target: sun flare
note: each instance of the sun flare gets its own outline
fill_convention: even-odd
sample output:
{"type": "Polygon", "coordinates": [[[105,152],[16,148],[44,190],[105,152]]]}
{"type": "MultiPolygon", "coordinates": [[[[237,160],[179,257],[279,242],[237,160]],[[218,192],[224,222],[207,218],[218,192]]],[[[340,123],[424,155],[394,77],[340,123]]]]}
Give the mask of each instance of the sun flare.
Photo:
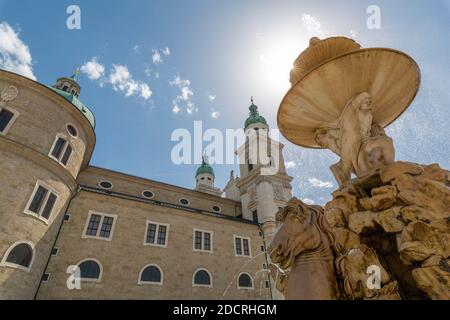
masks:
{"type": "Polygon", "coordinates": [[[274,41],[267,42],[267,46],[263,49],[259,56],[260,67],[262,80],[267,84],[271,91],[278,93],[285,93],[290,88],[289,75],[294,61],[306,45],[306,39],[299,39],[299,37],[287,37],[277,39],[274,41]]]}

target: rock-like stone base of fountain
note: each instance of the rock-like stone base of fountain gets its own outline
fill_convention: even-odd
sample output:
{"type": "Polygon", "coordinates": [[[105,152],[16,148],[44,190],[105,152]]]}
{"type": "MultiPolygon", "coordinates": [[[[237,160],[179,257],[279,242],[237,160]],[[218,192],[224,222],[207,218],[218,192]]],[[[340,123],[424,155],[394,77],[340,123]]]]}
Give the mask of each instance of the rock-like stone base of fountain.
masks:
{"type": "Polygon", "coordinates": [[[404,299],[450,299],[450,172],[442,169],[436,164],[426,166],[405,162],[395,162],[362,178],[354,179],[333,193],[333,200],[325,205],[325,216],[334,233],[343,253],[336,261],[337,271],[341,277],[345,293],[349,298],[364,299],[395,299],[400,297],[404,299]],[[382,290],[368,290],[363,280],[351,276],[367,274],[366,269],[371,260],[378,260],[383,267],[381,278],[382,290]]]}

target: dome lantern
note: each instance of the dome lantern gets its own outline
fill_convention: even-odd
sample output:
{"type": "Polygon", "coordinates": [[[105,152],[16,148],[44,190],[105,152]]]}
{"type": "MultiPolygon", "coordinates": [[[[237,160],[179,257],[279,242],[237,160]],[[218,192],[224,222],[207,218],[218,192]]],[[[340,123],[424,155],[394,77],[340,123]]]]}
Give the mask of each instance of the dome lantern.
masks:
{"type": "Polygon", "coordinates": [[[208,174],[212,176],[213,178],[215,177],[213,169],[208,163],[207,161],[207,157],[203,155],[202,159],[202,163],[198,169],[197,170],[196,174],[196,178],[203,174],[208,174]]]}
{"type": "Polygon", "coordinates": [[[70,78],[66,77],[62,77],[58,78],[56,83],[53,87],[56,89],[63,91],[72,95],[78,98],[80,94],[81,88],[77,82],[75,78],[78,73],[78,68],[70,78]]]}
{"type": "Polygon", "coordinates": [[[244,129],[246,129],[250,126],[256,124],[263,124],[267,129],[267,122],[265,118],[259,114],[258,109],[258,108],[254,103],[253,97],[251,97],[251,104],[249,108],[250,112],[249,117],[246,119],[244,129]]]}

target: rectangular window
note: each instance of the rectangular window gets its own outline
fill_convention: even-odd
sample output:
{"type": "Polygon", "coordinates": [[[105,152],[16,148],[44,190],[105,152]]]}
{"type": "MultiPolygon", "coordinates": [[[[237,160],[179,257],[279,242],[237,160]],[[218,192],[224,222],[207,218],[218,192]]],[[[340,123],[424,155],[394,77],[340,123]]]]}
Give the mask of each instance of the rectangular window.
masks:
{"type": "Polygon", "coordinates": [[[166,226],[164,226],[160,225],[158,228],[158,238],[157,243],[160,245],[165,245],[166,233],[166,226]]]}
{"type": "Polygon", "coordinates": [[[252,212],[252,216],[253,222],[257,223],[258,221],[258,215],[257,210],[256,210],[252,212]]]}
{"type": "Polygon", "coordinates": [[[195,249],[200,250],[202,249],[202,233],[200,231],[196,231],[195,234],[195,249]]]}
{"type": "Polygon", "coordinates": [[[211,237],[210,233],[204,233],[204,250],[209,251],[211,250],[211,237]]]}
{"type": "Polygon", "coordinates": [[[42,182],[38,181],[25,211],[25,213],[30,214],[39,218],[45,221],[48,221],[52,213],[56,203],[58,196],[58,194],[42,182]]]}
{"type": "Polygon", "coordinates": [[[49,197],[48,195],[47,201],[42,212],[42,217],[43,217],[48,220],[55,204],[57,199],[57,196],[53,193],[50,192],[49,197]]]}
{"type": "Polygon", "coordinates": [[[157,225],[149,223],[147,229],[147,238],[146,243],[153,243],[155,242],[156,230],[157,225]]]}
{"type": "Polygon", "coordinates": [[[99,223],[100,225],[101,216],[99,215],[92,214],[89,221],[88,227],[86,231],[86,235],[92,236],[96,236],[98,231],[99,223]]]}
{"type": "Polygon", "coordinates": [[[28,209],[30,211],[34,213],[38,214],[40,209],[41,208],[48,191],[47,189],[41,186],[38,186],[38,188],[35,193],[32,201],[28,209]]]}
{"type": "Polygon", "coordinates": [[[167,224],[159,223],[155,222],[147,221],[147,225],[145,238],[144,245],[152,245],[156,246],[165,247],[167,246],[167,241],[169,225],[167,224]]]}
{"type": "Polygon", "coordinates": [[[48,282],[49,278],[50,278],[50,274],[46,273],[45,272],[42,276],[42,282],[48,282]]]}
{"type": "Polygon", "coordinates": [[[238,256],[242,256],[249,257],[251,256],[250,247],[250,238],[247,238],[238,236],[234,236],[235,242],[235,255],[238,256]]]}
{"type": "Polygon", "coordinates": [[[56,138],[49,155],[50,156],[60,163],[66,167],[68,163],[71,156],[73,152],[73,148],[71,144],[64,138],[58,135],[56,138]]]}
{"type": "Polygon", "coordinates": [[[212,252],[213,250],[213,244],[212,233],[211,231],[207,231],[194,229],[194,251],[199,251],[212,252]]]}
{"type": "Polygon", "coordinates": [[[241,238],[236,237],[235,240],[235,249],[236,255],[242,255],[242,251],[241,238]]]}
{"type": "Polygon", "coordinates": [[[243,243],[243,251],[245,256],[250,256],[249,244],[249,240],[247,239],[242,239],[243,243]]]}
{"type": "Polygon", "coordinates": [[[63,157],[61,158],[61,162],[63,165],[67,165],[69,159],[71,154],[72,154],[72,146],[69,144],[68,144],[64,153],[63,157]]]}
{"type": "Polygon", "coordinates": [[[58,159],[59,159],[62,153],[64,147],[66,143],[66,140],[60,137],[58,137],[57,140],[54,145],[53,149],[51,153],[52,156],[58,159]]]}
{"type": "Polygon", "coordinates": [[[111,217],[104,217],[100,233],[100,237],[105,238],[109,238],[111,232],[114,219],[111,217]]]}
{"type": "Polygon", "coordinates": [[[114,228],[117,217],[116,215],[103,214],[90,211],[88,217],[88,219],[86,223],[85,230],[83,234],[83,238],[94,238],[104,240],[111,240],[112,238],[114,228]]]}
{"type": "Polygon", "coordinates": [[[14,113],[13,113],[6,109],[0,109],[0,133],[2,133],[6,132],[6,130],[9,124],[11,123],[14,116],[14,113]]]}

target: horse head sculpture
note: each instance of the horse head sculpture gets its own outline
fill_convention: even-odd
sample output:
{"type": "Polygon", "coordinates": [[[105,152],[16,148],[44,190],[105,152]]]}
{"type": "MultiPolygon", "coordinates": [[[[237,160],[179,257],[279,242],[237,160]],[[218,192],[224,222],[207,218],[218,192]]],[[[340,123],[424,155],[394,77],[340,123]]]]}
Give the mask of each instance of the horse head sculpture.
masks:
{"type": "Polygon", "coordinates": [[[289,276],[285,289],[285,299],[305,299],[309,300],[316,299],[335,299],[339,297],[339,292],[334,269],[334,257],[335,241],[332,232],[323,215],[323,209],[319,206],[305,204],[296,197],[289,201],[288,205],[277,213],[277,221],[280,227],[268,249],[271,261],[280,265],[281,269],[290,269],[289,276]]]}

